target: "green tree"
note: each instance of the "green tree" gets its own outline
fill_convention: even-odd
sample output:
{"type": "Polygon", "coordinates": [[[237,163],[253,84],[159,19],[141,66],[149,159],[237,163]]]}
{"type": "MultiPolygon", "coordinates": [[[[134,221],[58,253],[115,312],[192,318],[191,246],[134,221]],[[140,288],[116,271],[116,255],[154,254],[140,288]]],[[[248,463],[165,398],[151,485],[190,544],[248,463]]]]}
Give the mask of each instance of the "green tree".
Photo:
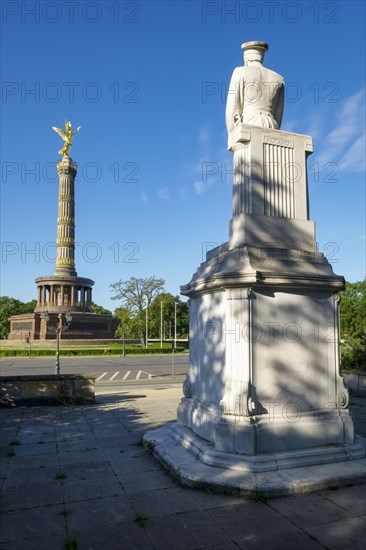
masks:
{"type": "Polygon", "coordinates": [[[156,296],[164,290],[165,280],[153,276],[146,278],[137,278],[133,277],[126,281],[120,280],[110,285],[113,294],[112,299],[121,301],[121,305],[129,311],[131,315],[130,324],[133,320],[134,327],[138,332],[143,345],[146,345],[146,307],[150,308],[150,306],[156,296]]]}
{"type": "Polygon", "coordinates": [[[359,370],[366,370],[366,277],[363,281],[352,283],[346,282],[345,290],[341,293],[340,314],[341,340],[342,349],[341,364],[341,368],[353,368],[359,370]]]}
{"type": "Polygon", "coordinates": [[[93,313],[107,315],[112,315],[112,312],[109,310],[101,306],[96,304],[93,302],[91,306],[91,309],[93,313]]]}
{"type": "Polygon", "coordinates": [[[7,338],[10,331],[10,317],[14,315],[33,312],[37,304],[36,299],[26,303],[20,301],[20,300],[5,296],[0,297],[0,338],[3,339],[7,338]]]}
{"type": "Polygon", "coordinates": [[[163,327],[163,339],[174,339],[175,317],[175,304],[176,304],[177,338],[183,338],[187,337],[188,333],[189,315],[188,304],[182,301],[179,296],[174,296],[169,293],[162,293],[157,295],[150,307],[149,314],[149,332],[152,338],[161,338],[161,320],[163,327]]]}
{"type": "Polygon", "coordinates": [[[114,315],[119,319],[120,323],[118,328],[116,332],[116,337],[119,338],[133,339],[140,338],[141,333],[141,329],[139,315],[132,314],[130,310],[124,307],[119,307],[114,311],[114,315]]]}

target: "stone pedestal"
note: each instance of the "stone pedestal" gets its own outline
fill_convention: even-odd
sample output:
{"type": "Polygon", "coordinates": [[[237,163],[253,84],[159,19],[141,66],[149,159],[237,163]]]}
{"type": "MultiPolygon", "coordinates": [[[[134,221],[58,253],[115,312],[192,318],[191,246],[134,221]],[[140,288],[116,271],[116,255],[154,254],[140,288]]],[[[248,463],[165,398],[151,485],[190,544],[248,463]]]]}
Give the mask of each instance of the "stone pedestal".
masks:
{"type": "Polygon", "coordinates": [[[364,440],[355,440],[352,420],[348,410],[348,392],[339,373],[339,291],[343,289],[344,279],[334,273],[326,258],[316,248],[314,223],[309,220],[307,191],[306,158],[313,150],[311,137],[280,131],[239,124],[229,136],[229,147],[234,153],[233,217],[230,223],[228,242],[209,253],[188,284],[181,287],[182,293],[190,298],[190,363],[183,390],[184,396],[178,407],[177,422],[169,432],[172,437],[206,464],[245,471],[260,472],[355,459],[365,456],[364,440]]]}
{"type": "MultiPolygon", "coordinates": [[[[62,339],[73,341],[74,340],[113,340],[120,321],[114,316],[84,312],[78,312],[72,311],[72,320],[68,330],[62,333],[62,339]]],[[[58,323],[58,312],[49,312],[50,321],[46,323],[40,312],[29,313],[10,317],[10,325],[11,331],[8,337],[9,340],[17,340],[24,343],[29,337],[31,341],[36,340],[56,340],[56,333],[55,329],[58,323]]]]}

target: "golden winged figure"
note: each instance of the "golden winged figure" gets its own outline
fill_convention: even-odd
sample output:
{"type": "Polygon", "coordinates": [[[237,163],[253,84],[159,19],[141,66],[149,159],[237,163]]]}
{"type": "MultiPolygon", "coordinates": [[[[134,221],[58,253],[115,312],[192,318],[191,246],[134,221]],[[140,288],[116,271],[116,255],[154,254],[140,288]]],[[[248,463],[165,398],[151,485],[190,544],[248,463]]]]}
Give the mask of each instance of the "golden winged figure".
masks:
{"type": "Polygon", "coordinates": [[[64,142],[64,146],[61,150],[60,148],[59,154],[65,156],[69,156],[69,152],[72,145],[73,136],[79,131],[81,127],[80,126],[75,130],[77,131],[73,132],[71,126],[71,122],[66,120],[65,123],[65,130],[56,127],[52,127],[53,130],[58,133],[63,140],[64,142]]]}

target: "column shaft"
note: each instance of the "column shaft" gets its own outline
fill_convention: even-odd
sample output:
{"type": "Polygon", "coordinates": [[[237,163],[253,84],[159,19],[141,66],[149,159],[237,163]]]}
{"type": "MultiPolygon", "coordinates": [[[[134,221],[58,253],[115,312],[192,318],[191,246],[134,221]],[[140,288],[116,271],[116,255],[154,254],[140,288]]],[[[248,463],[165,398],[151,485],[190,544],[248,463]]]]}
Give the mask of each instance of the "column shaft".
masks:
{"type": "Polygon", "coordinates": [[[57,168],[59,176],[58,215],[57,238],[57,251],[55,275],[61,275],[76,276],[75,263],[75,230],[74,207],[74,181],[77,170],[70,157],[63,157],[62,161],[58,163],[57,168]]]}

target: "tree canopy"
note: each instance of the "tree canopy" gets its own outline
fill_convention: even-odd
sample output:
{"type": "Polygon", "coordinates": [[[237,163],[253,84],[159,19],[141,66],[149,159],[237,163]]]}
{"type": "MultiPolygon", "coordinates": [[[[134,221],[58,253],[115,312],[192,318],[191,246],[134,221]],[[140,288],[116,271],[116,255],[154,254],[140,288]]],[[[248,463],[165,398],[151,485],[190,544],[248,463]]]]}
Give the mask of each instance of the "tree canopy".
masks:
{"type": "Polygon", "coordinates": [[[114,294],[112,297],[113,300],[120,300],[125,307],[130,311],[135,313],[144,311],[147,303],[148,308],[156,295],[164,290],[165,280],[152,276],[145,278],[138,278],[132,277],[127,281],[120,280],[110,285],[111,289],[114,294]]]}
{"type": "Polygon", "coordinates": [[[112,315],[112,312],[109,310],[104,308],[104,307],[97,304],[93,302],[91,306],[91,309],[93,313],[107,315],[112,315]]]}
{"type": "Polygon", "coordinates": [[[366,279],[355,283],[346,282],[345,290],[341,293],[340,314],[341,340],[342,351],[341,362],[341,368],[352,368],[362,370],[366,370],[366,279]]]}
{"type": "Polygon", "coordinates": [[[188,333],[188,305],[177,296],[164,291],[165,280],[153,277],[137,278],[133,277],[127,281],[119,281],[110,285],[114,294],[112,299],[121,301],[121,306],[115,310],[115,314],[120,320],[118,336],[128,338],[141,338],[142,342],[146,345],[146,319],[148,324],[148,337],[155,339],[174,339],[176,333],[178,338],[187,337],[188,333]]]}
{"type": "Polygon", "coordinates": [[[26,313],[32,313],[37,305],[37,301],[33,300],[25,303],[17,299],[12,298],[7,296],[2,296],[4,297],[0,297],[0,339],[6,339],[10,331],[10,317],[14,315],[26,313]]]}

